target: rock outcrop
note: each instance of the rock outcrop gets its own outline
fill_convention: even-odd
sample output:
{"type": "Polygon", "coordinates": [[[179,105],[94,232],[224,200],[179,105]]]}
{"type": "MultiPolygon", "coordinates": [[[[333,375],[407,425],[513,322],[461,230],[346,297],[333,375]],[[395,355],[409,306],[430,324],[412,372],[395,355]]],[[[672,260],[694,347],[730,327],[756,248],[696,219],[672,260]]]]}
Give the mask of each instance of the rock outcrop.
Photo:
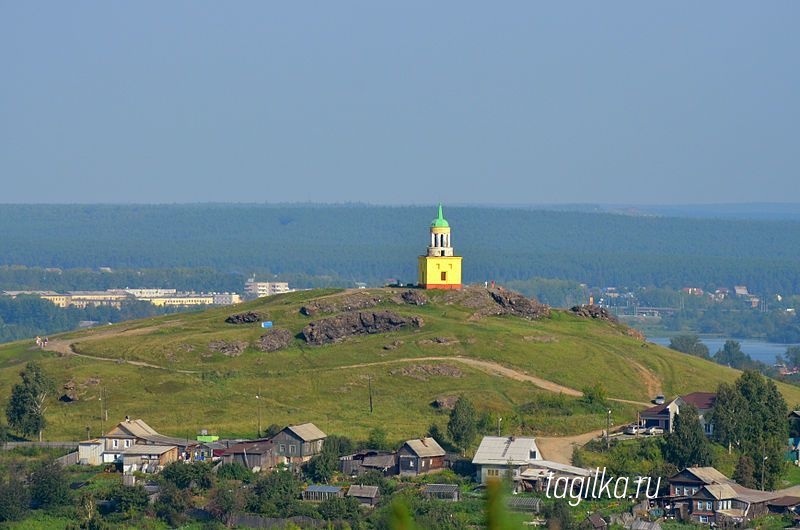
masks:
{"type": "Polygon", "coordinates": [[[292,337],[291,333],[284,329],[273,328],[261,336],[256,346],[260,351],[267,352],[273,352],[285,348],[290,344],[292,337]]]}
{"type": "Polygon", "coordinates": [[[211,351],[221,353],[227,356],[235,357],[241,354],[247,347],[249,343],[242,341],[232,341],[219,340],[215,341],[212,341],[208,346],[211,351]]]}
{"type": "Polygon", "coordinates": [[[550,309],[548,305],[541,304],[534,300],[529,299],[516,292],[503,289],[492,289],[489,291],[492,298],[501,309],[501,314],[510,314],[531,320],[542,318],[550,316],[550,309]]]}
{"type": "Polygon", "coordinates": [[[579,317],[603,320],[613,322],[617,322],[617,318],[605,308],[594,304],[588,305],[573,306],[570,310],[571,313],[579,317]]]}
{"type": "Polygon", "coordinates": [[[402,293],[400,297],[403,303],[413,305],[423,305],[428,302],[428,298],[421,291],[417,290],[409,290],[402,293]]]}
{"type": "Polygon", "coordinates": [[[315,345],[321,345],[341,341],[351,336],[381,333],[395,331],[407,326],[420,327],[424,324],[421,318],[417,317],[406,318],[388,311],[377,311],[375,312],[350,312],[312,322],[303,328],[302,336],[307,343],[315,345]]]}
{"type": "Polygon", "coordinates": [[[349,295],[326,298],[318,300],[314,300],[305,305],[300,308],[300,313],[306,316],[313,316],[322,313],[333,313],[345,311],[356,311],[376,306],[383,301],[380,297],[372,295],[368,293],[358,293],[349,295]]]}
{"type": "Polygon", "coordinates": [[[234,314],[228,316],[225,320],[225,322],[231,324],[243,324],[259,322],[266,319],[265,316],[255,312],[250,311],[242,313],[234,314]]]}

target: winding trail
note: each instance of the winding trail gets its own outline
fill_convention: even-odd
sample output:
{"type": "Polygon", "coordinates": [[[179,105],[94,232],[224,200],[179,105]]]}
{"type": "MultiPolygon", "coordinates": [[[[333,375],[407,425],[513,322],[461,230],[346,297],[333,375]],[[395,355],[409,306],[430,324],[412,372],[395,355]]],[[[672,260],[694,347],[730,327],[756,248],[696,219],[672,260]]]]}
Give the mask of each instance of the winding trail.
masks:
{"type": "MultiPolygon", "coordinates": [[[[346,369],[423,361],[454,361],[480,370],[491,375],[499,376],[518,381],[531,383],[538,387],[551,392],[577,397],[583,396],[582,392],[527,373],[523,371],[505,366],[495,362],[460,356],[432,356],[428,357],[405,358],[333,367],[330,369],[346,369]]],[[[653,404],[620,398],[607,398],[612,401],[648,407],[653,404]]]]}
{"type": "Polygon", "coordinates": [[[73,343],[63,340],[50,340],[44,350],[47,351],[53,351],[65,355],[70,355],[93,360],[117,363],[123,363],[135,366],[156,369],[178,373],[187,374],[198,374],[202,372],[198,371],[179,369],[157,365],[141,361],[129,360],[118,358],[111,358],[95,356],[80,353],[75,351],[73,343]]]}

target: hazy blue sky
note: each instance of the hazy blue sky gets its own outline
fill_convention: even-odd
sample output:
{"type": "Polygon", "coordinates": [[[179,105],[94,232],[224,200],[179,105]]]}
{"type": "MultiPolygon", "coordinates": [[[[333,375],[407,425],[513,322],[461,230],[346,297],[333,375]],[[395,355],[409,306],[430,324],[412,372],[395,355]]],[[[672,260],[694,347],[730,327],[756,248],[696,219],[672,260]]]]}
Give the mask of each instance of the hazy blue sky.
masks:
{"type": "Polygon", "coordinates": [[[0,0],[0,202],[33,202],[360,201],[376,203],[541,203],[584,202],[683,203],[800,200],[800,2],[430,2],[208,2],[35,2],[0,0]]]}

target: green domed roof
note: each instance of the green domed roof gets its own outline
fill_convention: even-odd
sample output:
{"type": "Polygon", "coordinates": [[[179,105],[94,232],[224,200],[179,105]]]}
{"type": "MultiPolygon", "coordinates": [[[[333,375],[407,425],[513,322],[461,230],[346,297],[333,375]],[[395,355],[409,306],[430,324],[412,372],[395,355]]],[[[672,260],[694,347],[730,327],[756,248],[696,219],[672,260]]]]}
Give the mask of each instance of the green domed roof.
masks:
{"type": "Polygon", "coordinates": [[[443,205],[439,204],[438,209],[438,217],[431,222],[431,227],[441,228],[445,228],[445,227],[449,228],[449,223],[444,219],[442,211],[442,206],[443,205]]]}

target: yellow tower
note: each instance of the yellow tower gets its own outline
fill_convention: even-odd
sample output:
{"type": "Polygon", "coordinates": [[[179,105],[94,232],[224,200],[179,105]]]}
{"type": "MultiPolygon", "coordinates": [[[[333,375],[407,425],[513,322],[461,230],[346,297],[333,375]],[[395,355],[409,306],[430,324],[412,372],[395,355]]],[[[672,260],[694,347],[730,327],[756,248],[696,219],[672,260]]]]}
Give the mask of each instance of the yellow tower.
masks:
{"type": "Polygon", "coordinates": [[[427,255],[418,257],[418,266],[419,286],[426,289],[460,289],[462,285],[461,269],[462,257],[454,255],[451,243],[451,230],[448,223],[443,216],[441,203],[438,207],[438,217],[431,222],[430,229],[430,245],[427,250],[427,255]]]}

